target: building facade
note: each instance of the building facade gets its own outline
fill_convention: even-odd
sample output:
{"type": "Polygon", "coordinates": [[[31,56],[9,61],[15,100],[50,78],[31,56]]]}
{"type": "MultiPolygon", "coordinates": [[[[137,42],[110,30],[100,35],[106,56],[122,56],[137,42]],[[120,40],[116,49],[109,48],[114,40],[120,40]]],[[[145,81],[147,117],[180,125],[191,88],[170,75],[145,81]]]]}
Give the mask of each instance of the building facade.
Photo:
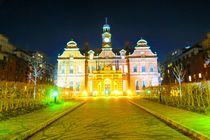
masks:
{"type": "Polygon", "coordinates": [[[199,42],[194,45],[190,47],[186,47],[181,49],[177,49],[173,51],[169,54],[167,59],[164,63],[165,70],[164,74],[163,83],[166,84],[175,83],[176,81],[176,79],[173,74],[173,70],[174,66],[181,65],[182,65],[185,72],[184,81],[182,82],[198,82],[206,80],[210,80],[210,33],[208,33],[206,38],[205,38],[199,42]]]}
{"type": "MultiPolygon", "coordinates": [[[[46,60],[46,56],[41,53],[36,51],[34,52],[18,49],[11,43],[7,37],[1,34],[0,35],[0,81],[7,81],[22,82],[29,83],[27,82],[32,82],[29,77],[29,76],[33,74],[32,67],[29,63],[31,59],[35,57],[36,58],[37,56],[44,60],[45,58],[46,60]]],[[[45,65],[42,75],[38,78],[37,83],[42,84],[40,83],[45,83],[50,84],[54,83],[53,80],[53,74],[54,66],[46,62],[45,65]]]]}
{"type": "Polygon", "coordinates": [[[136,93],[140,92],[142,88],[150,86],[158,86],[158,77],[159,77],[157,65],[157,54],[153,53],[148,45],[146,40],[142,39],[138,41],[133,53],[128,55],[124,49],[123,49],[117,54],[112,51],[112,45],[110,27],[107,23],[103,26],[102,41],[102,46],[101,51],[98,55],[92,50],[88,50],[88,55],[82,55],[78,46],[76,42],[72,40],[68,42],[66,48],[64,48],[64,52],[58,56],[57,83],[58,87],[66,88],[74,95],[79,95],[86,94],[90,96],[102,95],[126,95],[132,93],[136,93]]]}

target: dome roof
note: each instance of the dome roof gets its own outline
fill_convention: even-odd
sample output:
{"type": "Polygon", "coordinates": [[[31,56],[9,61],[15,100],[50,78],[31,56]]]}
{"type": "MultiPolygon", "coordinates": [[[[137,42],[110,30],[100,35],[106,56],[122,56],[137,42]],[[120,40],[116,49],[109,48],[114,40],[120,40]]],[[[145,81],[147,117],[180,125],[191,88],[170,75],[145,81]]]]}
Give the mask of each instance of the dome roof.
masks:
{"type": "Polygon", "coordinates": [[[147,41],[141,38],[137,43],[137,46],[147,46],[147,41]]]}
{"type": "Polygon", "coordinates": [[[67,43],[67,48],[76,48],[77,47],[77,43],[74,41],[72,40],[67,43]]]}

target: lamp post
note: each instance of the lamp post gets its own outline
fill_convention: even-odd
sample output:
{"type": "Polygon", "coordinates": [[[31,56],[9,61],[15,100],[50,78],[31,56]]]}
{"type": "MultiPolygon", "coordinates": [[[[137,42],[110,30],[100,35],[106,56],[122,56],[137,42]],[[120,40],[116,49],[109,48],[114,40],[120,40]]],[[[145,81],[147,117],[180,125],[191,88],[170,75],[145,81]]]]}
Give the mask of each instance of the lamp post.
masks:
{"type": "Polygon", "coordinates": [[[54,101],[55,104],[57,99],[58,94],[57,90],[56,92],[55,90],[53,93],[54,101]]]}

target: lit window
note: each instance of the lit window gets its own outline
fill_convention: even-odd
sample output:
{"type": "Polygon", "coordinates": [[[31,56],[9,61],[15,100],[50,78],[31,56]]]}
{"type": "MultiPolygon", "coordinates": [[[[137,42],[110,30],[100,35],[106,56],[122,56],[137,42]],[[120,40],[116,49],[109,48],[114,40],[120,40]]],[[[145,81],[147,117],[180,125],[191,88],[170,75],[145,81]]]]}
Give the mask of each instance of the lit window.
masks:
{"type": "Polygon", "coordinates": [[[65,67],[63,65],[61,68],[61,74],[64,74],[65,72],[65,67]]]}
{"type": "Polygon", "coordinates": [[[70,90],[73,91],[73,81],[70,81],[70,90]]]}
{"type": "Polygon", "coordinates": [[[145,88],[146,84],[146,83],[143,79],[142,84],[142,88],[145,88]]]}
{"type": "Polygon", "coordinates": [[[74,73],[74,69],[73,66],[70,66],[70,72],[71,74],[74,73]]]}
{"type": "Polygon", "coordinates": [[[135,86],[136,90],[139,90],[139,83],[137,79],[135,82],[135,86]]]}
{"type": "Polygon", "coordinates": [[[192,79],[191,76],[189,76],[189,80],[191,83],[192,79]]]}
{"type": "Polygon", "coordinates": [[[76,91],[79,91],[80,89],[80,81],[77,81],[76,84],[76,91]]]}
{"type": "Polygon", "coordinates": [[[112,70],[116,70],[115,66],[112,66],[112,70]]]}
{"type": "Polygon", "coordinates": [[[199,74],[199,78],[202,78],[202,74],[200,72],[199,74]]]}
{"type": "Polygon", "coordinates": [[[119,68],[119,70],[122,70],[122,65],[120,65],[119,68]]]}
{"type": "Polygon", "coordinates": [[[146,72],[146,70],[145,65],[142,65],[142,72],[146,72]]]}
{"type": "Polygon", "coordinates": [[[90,58],[92,61],[93,57],[93,54],[90,54],[90,58]]]}
{"type": "Polygon", "coordinates": [[[137,72],[137,68],[136,64],[134,64],[133,71],[136,72],[137,72]]]}
{"type": "Polygon", "coordinates": [[[207,68],[207,64],[204,64],[204,68],[207,68]]]}
{"type": "Polygon", "coordinates": [[[123,91],[126,91],[126,80],[123,80],[123,91]]]}
{"type": "Polygon", "coordinates": [[[124,73],[127,73],[128,72],[128,68],[127,65],[124,65],[124,73]]]}
{"type": "Polygon", "coordinates": [[[152,64],[150,64],[150,72],[154,72],[154,65],[152,64]]]}
{"type": "Polygon", "coordinates": [[[92,71],[95,71],[95,67],[93,65],[92,67],[92,71]]]}
{"type": "Polygon", "coordinates": [[[90,80],[89,84],[90,92],[92,92],[92,80],[90,80]]]}
{"type": "Polygon", "coordinates": [[[169,75],[170,72],[168,68],[167,72],[169,75]]]}
{"type": "Polygon", "coordinates": [[[78,66],[78,73],[82,73],[82,67],[80,66],[78,66]]]}

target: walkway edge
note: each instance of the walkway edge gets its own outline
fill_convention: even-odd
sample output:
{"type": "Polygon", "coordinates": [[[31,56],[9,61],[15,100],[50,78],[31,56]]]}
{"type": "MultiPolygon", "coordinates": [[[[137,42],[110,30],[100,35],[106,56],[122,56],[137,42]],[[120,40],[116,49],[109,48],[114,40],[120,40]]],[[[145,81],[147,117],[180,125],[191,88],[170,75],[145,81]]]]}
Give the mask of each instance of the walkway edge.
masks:
{"type": "Polygon", "coordinates": [[[11,138],[8,139],[15,140],[23,140],[34,134],[42,129],[46,127],[55,121],[62,117],[68,113],[72,112],[73,111],[81,106],[87,102],[85,101],[81,103],[80,103],[74,107],[62,112],[57,115],[54,116],[46,121],[35,127],[22,133],[17,136],[15,136],[11,138]]]}
{"type": "Polygon", "coordinates": [[[202,140],[209,140],[208,136],[205,135],[200,133],[200,132],[197,131],[189,128],[188,127],[181,124],[173,120],[158,113],[150,110],[150,109],[147,108],[134,102],[130,100],[128,100],[130,103],[142,109],[156,117],[160,119],[166,123],[171,125],[179,130],[180,130],[184,133],[188,135],[192,136],[197,139],[202,140]]]}

